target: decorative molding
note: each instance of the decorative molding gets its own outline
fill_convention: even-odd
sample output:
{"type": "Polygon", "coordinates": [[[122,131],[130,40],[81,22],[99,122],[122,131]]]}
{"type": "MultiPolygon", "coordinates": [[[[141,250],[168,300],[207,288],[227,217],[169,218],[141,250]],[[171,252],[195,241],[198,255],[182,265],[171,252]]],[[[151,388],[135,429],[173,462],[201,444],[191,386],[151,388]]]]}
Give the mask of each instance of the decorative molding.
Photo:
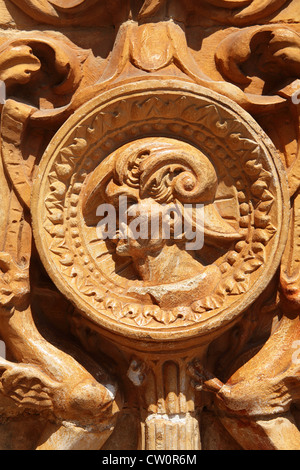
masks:
{"type": "MultiPolygon", "coordinates": [[[[243,299],[244,294],[253,297],[248,291],[258,273],[266,280],[262,266],[278,251],[286,204],[286,192],[279,196],[280,188],[276,183],[279,174],[273,167],[274,163],[257,135],[242,123],[242,116],[226,109],[214,95],[206,95],[203,89],[169,81],[167,89],[156,82],[147,81],[136,84],[111,94],[111,99],[105,96],[100,98],[99,105],[95,99],[86,114],[90,118],[68,124],[74,129],[71,137],[69,128],[62,129],[60,140],[64,143],[62,147],[53,146],[41,163],[41,172],[34,190],[32,214],[37,243],[43,260],[54,280],[65,293],[75,301],[96,322],[103,318],[104,324],[113,320],[130,327],[129,335],[134,325],[155,327],[153,320],[158,322],[158,326],[184,325],[188,334],[188,325],[195,322],[201,330],[212,329],[217,312],[227,311],[228,319],[232,321],[232,316],[228,311],[231,296],[243,299]],[[125,282],[117,273],[125,268],[119,259],[120,266],[111,278],[106,274],[114,265],[110,252],[104,241],[97,241],[96,228],[85,226],[82,219],[84,209],[81,193],[87,191],[85,181],[104,158],[126,143],[130,134],[137,148],[139,135],[150,136],[157,133],[169,135],[176,139],[181,136],[208,155],[217,171],[220,189],[224,180],[231,189],[217,191],[216,202],[222,212],[222,200],[232,200],[232,207],[236,206],[236,214],[231,216],[239,235],[235,243],[222,255],[217,257],[215,264],[221,278],[212,295],[193,299],[190,305],[160,311],[158,306],[131,304],[129,292],[138,289],[134,281],[125,282]],[[103,251],[103,269],[97,262],[97,250],[103,251]],[[269,244],[274,246],[274,254],[269,254],[269,244]],[[283,196],[283,206],[277,204],[283,196]],[[64,135],[69,136],[66,144],[64,135]],[[110,295],[115,291],[116,297],[110,295]]],[[[225,244],[226,239],[219,234],[219,243],[225,244]]],[[[272,274],[277,269],[273,260],[272,274]]]]}
{"type": "Polygon", "coordinates": [[[76,449],[205,450],[216,449],[275,450],[300,449],[299,426],[299,272],[300,102],[300,34],[296,0],[144,0],[5,0],[5,6],[13,17],[15,30],[1,29],[0,76],[6,87],[6,100],[0,104],[1,115],[0,214],[0,340],[5,342],[7,358],[0,358],[0,448],[20,448],[45,450],[76,449]],[[131,196],[127,222],[138,222],[133,207],[148,216],[174,204],[182,210],[188,204],[191,227],[203,230],[204,246],[188,251],[186,230],[176,234],[176,215],[168,218],[169,238],[162,237],[162,218],[149,238],[121,237],[124,227],[118,209],[120,195],[131,196]],[[97,207],[110,203],[117,216],[112,238],[99,240],[97,207]],[[37,31],[27,31],[35,23],[37,31]]]}

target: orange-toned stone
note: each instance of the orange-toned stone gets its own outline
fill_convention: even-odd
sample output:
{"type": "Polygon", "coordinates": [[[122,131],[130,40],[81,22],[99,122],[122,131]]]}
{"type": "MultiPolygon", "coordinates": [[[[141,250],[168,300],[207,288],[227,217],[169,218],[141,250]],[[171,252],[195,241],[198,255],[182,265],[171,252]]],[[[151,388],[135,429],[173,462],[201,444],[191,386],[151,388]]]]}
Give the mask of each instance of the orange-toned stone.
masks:
{"type": "Polygon", "coordinates": [[[299,152],[300,38],[298,1],[163,0],[127,1],[67,0],[0,0],[0,79],[5,84],[6,100],[1,104],[0,225],[0,338],[7,357],[0,357],[0,449],[86,450],[299,450],[300,264],[299,241],[299,152]],[[110,209],[115,218],[106,239],[99,236],[99,225],[110,209]],[[126,196],[126,206],[119,205],[126,196]]]}

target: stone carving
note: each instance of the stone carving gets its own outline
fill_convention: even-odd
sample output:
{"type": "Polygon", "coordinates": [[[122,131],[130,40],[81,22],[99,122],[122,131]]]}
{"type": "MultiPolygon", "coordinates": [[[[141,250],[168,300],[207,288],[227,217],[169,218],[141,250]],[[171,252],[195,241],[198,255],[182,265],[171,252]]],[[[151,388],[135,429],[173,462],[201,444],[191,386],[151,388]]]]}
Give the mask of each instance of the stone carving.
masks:
{"type": "Polygon", "coordinates": [[[226,24],[240,26],[248,25],[261,19],[269,16],[276,12],[281,7],[287,3],[286,0],[270,0],[260,1],[254,0],[233,2],[225,0],[224,1],[212,0],[207,0],[201,5],[197,5],[201,13],[203,13],[210,18],[222,24],[226,24]]]}
{"type": "MultiPolygon", "coordinates": [[[[94,310],[97,317],[99,313],[112,310],[121,322],[149,323],[153,317],[164,323],[177,322],[207,322],[208,318],[201,314],[221,308],[246,292],[251,285],[250,276],[257,276],[267,259],[270,246],[278,253],[282,228],[283,208],[276,207],[275,201],[281,201],[283,196],[277,197],[270,168],[271,160],[253,136],[242,128],[234,113],[228,114],[216,100],[197,96],[197,87],[194,93],[183,90],[168,96],[163,86],[154,81],[153,85],[141,83],[139,93],[128,92],[116,102],[113,94],[112,105],[98,106],[93,102],[93,116],[88,111],[89,120],[72,124],[73,136],[54,152],[51,148],[40,166],[42,173],[34,190],[40,197],[34,197],[32,213],[37,245],[51,276],[55,265],[54,282],[57,282],[57,272],[61,272],[60,288],[79,292],[77,302],[88,301],[88,316],[94,310]],[[150,276],[146,271],[155,267],[143,266],[133,257],[138,276],[132,272],[132,263],[122,256],[114,261],[111,252],[113,248],[97,238],[95,219],[98,205],[114,198],[118,191],[132,198],[131,185],[138,187],[139,195],[137,201],[150,199],[154,202],[204,203],[204,239],[212,248],[196,255],[183,251],[176,243],[165,245],[165,250],[171,250],[173,259],[189,261],[189,268],[177,275],[178,282],[189,279],[190,287],[182,285],[184,292],[189,293],[191,288],[200,292],[195,297],[188,294],[188,301],[171,301],[172,291],[180,289],[178,284],[169,285],[167,276],[158,271],[150,276]],[[138,292],[155,296],[154,288],[146,287],[151,280],[154,287],[157,283],[171,293],[163,296],[151,313],[151,304],[133,305],[134,313],[128,308],[128,295],[138,292]],[[184,133],[194,146],[172,139],[151,138],[125,145],[128,133],[136,132],[147,116],[147,133],[171,133],[176,137],[184,133]],[[135,173],[141,171],[142,183],[125,183],[132,180],[126,165],[133,165],[134,157],[144,151],[150,156],[135,173]],[[107,175],[116,173],[115,164],[122,172],[109,183],[107,175]],[[106,195],[101,196],[103,180],[108,184],[106,195]],[[173,192],[165,186],[170,178],[172,182],[173,192]],[[221,218],[222,210],[225,217],[230,217],[232,225],[221,218]],[[201,276],[211,292],[201,286],[201,276]],[[195,146],[201,147],[208,157],[196,150],[195,146]],[[242,156],[236,167],[237,151],[242,156]],[[135,277],[142,279],[147,283],[136,283],[135,277]],[[111,297],[115,283],[116,298],[111,297]],[[163,166],[157,168],[156,158],[163,166]],[[161,312],[157,305],[168,310],[161,312]],[[100,131],[105,141],[99,140],[100,131]],[[108,115],[113,119],[113,123],[108,121],[108,115]],[[106,156],[102,169],[101,160],[106,156]]],[[[151,245],[150,240],[139,255],[144,261],[151,245]]],[[[277,188],[281,193],[283,182],[277,188]]],[[[64,135],[70,131],[62,129],[64,135]]]]}
{"type": "Polygon", "coordinates": [[[10,0],[11,12],[26,28],[30,17],[40,32],[0,33],[0,79],[6,84],[6,101],[1,104],[0,227],[0,339],[6,344],[7,358],[0,358],[0,448],[52,450],[67,449],[195,450],[206,449],[299,449],[299,219],[299,28],[284,19],[297,1],[208,0],[204,2],[171,0],[119,1],[10,0]],[[82,48],[82,36],[106,26],[108,57],[90,41],[91,50],[82,48]],[[70,25],[81,39],[68,39],[70,25]],[[60,32],[49,31],[49,26],[60,28],[60,32]]]}
{"type": "Polygon", "coordinates": [[[232,2],[229,0],[207,0],[200,3],[195,0],[189,0],[182,6],[183,1],[161,0],[145,0],[139,9],[128,0],[123,1],[117,0],[112,1],[90,0],[67,1],[57,0],[10,0],[27,14],[36,20],[44,23],[56,25],[86,25],[97,24],[97,21],[113,21],[117,22],[121,15],[123,16],[123,21],[137,17],[138,19],[153,18],[158,12],[170,17],[174,17],[178,20],[180,16],[185,16],[190,13],[200,13],[215,21],[227,24],[238,25],[247,25],[262,18],[269,16],[275,12],[287,2],[287,0],[266,0],[262,1],[254,0],[243,0],[232,2]],[[114,16],[112,18],[107,15],[109,14],[114,16]]]}
{"type": "Polygon", "coordinates": [[[24,1],[16,0],[11,0],[11,3],[16,5],[32,18],[40,22],[57,26],[97,25],[97,22],[110,21],[109,14],[116,13],[117,9],[122,8],[122,3],[126,3],[119,0],[111,2],[102,2],[98,0],[80,0],[76,1],[50,0],[28,0],[24,1]]]}

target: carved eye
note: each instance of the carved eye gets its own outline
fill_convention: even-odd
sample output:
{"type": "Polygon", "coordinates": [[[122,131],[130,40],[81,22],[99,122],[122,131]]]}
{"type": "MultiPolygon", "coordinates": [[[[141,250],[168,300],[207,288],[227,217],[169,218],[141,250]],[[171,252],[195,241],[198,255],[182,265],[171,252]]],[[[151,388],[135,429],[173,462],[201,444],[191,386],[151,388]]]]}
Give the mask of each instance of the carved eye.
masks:
{"type": "Polygon", "coordinates": [[[128,209],[133,206],[137,204],[138,204],[138,200],[134,198],[128,198],[127,201],[127,209],[128,209]]]}

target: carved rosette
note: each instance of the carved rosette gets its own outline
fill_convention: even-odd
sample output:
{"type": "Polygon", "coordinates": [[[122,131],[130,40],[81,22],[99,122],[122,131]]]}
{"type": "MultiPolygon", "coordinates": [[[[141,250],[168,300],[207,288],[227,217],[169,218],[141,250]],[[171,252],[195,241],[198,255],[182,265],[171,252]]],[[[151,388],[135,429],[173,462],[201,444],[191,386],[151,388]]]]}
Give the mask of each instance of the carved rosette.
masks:
{"type": "Polygon", "coordinates": [[[220,332],[237,319],[265,288],[277,270],[286,240],[289,202],[285,174],[273,145],[251,117],[231,101],[196,85],[176,80],[149,80],[114,88],[96,98],[76,112],[61,129],[50,144],[42,160],[33,190],[32,213],[35,240],[42,260],[52,280],[83,315],[106,332],[121,334],[128,338],[148,339],[159,341],[204,337],[204,342],[213,333],[220,332]],[[109,248],[106,242],[97,238],[95,227],[88,226],[83,215],[83,200],[87,179],[106,158],[127,143],[154,137],[165,137],[187,143],[200,150],[210,161],[216,171],[218,182],[214,203],[214,207],[239,235],[239,239],[222,250],[208,251],[210,260],[204,263],[206,268],[213,266],[219,270],[220,278],[214,289],[208,293],[205,288],[183,305],[164,309],[153,301],[138,299],[130,293],[144,284],[134,273],[130,259],[120,258],[109,248]]]}

